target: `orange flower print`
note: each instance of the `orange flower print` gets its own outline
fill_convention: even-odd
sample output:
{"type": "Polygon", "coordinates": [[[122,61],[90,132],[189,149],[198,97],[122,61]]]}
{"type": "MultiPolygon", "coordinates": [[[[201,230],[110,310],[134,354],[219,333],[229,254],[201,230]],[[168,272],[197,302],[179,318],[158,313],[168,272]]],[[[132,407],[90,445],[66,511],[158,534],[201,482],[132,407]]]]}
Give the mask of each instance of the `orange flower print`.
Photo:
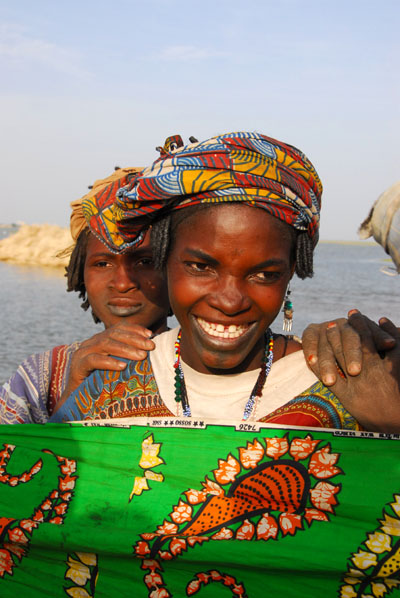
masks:
{"type": "MultiPolygon", "coordinates": [[[[181,558],[184,552],[203,542],[228,541],[277,541],[284,538],[289,538],[313,525],[325,525],[334,515],[342,485],[331,480],[344,472],[337,466],[340,455],[332,452],[330,444],[314,438],[309,432],[303,439],[298,433],[292,440],[289,433],[283,438],[274,437],[263,439],[256,438],[232,450],[223,458],[217,458],[217,466],[200,481],[198,487],[183,490],[170,512],[155,530],[148,530],[135,545],[135,554],[145,561],[159,562],[181,558]]],[[[230,587],[233,595],[246,597],[245,588],[224,573],[215,570],[197,574],[186,588],[187,595],[194,595],[206,584],[219,582],[230,587]]],[[[160,572],[156,590],[166,589],[160,572]]],[[[151,598],[156,588],[152,586],[151,598]]]]}
{"type": "Polygon", "coordinates": [[[313,440],[309,434],[304,439],[300,438],[296,438],[292,441],[290,449],[290,454],[296,461],[306,459],[315,449],[315,447],[321,442],[318,440],[313,440]]]}
{"type": "Polygon", "coordinates": [[[275,539],[278,533],[279,529],[278,523],[274,517],[268,514],[264,514],[258,523],[257,528],[257,539],[267,540],[271,538],[275,539]]]}
{"type": "Polygon", "coordinates": [[[181,500],[180,499],[178,506],[174,507],[174,511],[171,515],[171,518],[175,523],[180,524],[191,519],[192,509],[188,504],[181,500]]]}
{"type": "Polygon", "coordinates": [[[219,459],[219,468],[213,471],[216,481],[221,484],[225,484],[234,481],[241,468],[241,466],[237,459],[236,459],[229,453],[227,460],[219,459]]]}
{"type": "Polygon", "coordinates": [[[315,453],[313,455],[311,459],[309,469],[310,473],[316,477],[322,479],[328,478],[341,473],[341,469],[335,466],[338,459],[339,455],[330,453],[330,446],[328,445],[315,453]]]}
{"type": "Polygon", "coordinates": [[[232,530],[228,528],[224,527],[212,536],[212,539],[217,540],[225,540],[230,539],[232,538],[234,534],[232,530]]]}
{"type": "Polygon", "coordinates": [[[264,454],[264,449],[257,439],[253,443],[247,442],[247,447],[239,449],[240,460],[244,468],[254,468],[259,462],[262,458],[264,454]]]}
{"type": "Polygon", "coordinates": [[[189,503],[195,505],[201,503],[205,501],[207,497],[207,493],[203,491],[200,491],[192,489],[190,490],[189,490],[184,493],[189,503]]]}
{"type": "Polygon", "coordinates": [[[282,531],[283,535],[289,534],[294,535],[298,529],[303,529],[302,521],[302,517],[299,515],[288,513],[281,513],[279,520],[279,524],[282,531]]]}
{"type": "Polygon", "coordinates": [[[327,482],[319,482],[314,488],[310,490],[311,500],[314,506],[326,512],[333,513],[333,506],[337,505],[337,501],[335,495],[340,491],[340,486],[335,486],[327,482]]]}
{"type": "Polygon", "coordinates": [[[236,539],[243,540],[248,540],[252,539],[255,533],[255,527],[253,523],[246,519],[243,523],[238,529],[236,533],[236,539]]]}
{"type": "Polygon", "coordinates": [[[282,438],[266,438],[266,452],[267,456],[274,459],[278,459],[288,452],[289,446],[289,442],[286,436],[282,438]]]}

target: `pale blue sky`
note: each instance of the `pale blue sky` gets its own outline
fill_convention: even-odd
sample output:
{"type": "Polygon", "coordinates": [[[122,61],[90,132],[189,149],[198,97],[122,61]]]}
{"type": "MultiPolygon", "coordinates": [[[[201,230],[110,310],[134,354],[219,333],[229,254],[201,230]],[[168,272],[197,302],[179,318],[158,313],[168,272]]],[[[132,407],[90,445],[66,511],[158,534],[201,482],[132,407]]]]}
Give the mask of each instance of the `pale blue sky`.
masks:
{"type": "Polygon", "coordinates": [[[365,1],[281,0],[212,0],[153,0],[75,1],[20,0],[14,2],[0,1],[0,113],[1,133],[0,222],[50,222],[66,226],[69,221],[69,202],[81,196],[94,179],[110,174],[114,166],[144,166],[157,157],[154,147],[171,134],[180,133],[186,141],[191,134],[202,140],[215,134],[236,130],[255,130],[296,145],[308,155],[318,169],[324,185],[321,239],[356,240],[358,226],[379,194],[400,178],[399,134],[400,130],[400,4],[397,0],[365,1]]]}

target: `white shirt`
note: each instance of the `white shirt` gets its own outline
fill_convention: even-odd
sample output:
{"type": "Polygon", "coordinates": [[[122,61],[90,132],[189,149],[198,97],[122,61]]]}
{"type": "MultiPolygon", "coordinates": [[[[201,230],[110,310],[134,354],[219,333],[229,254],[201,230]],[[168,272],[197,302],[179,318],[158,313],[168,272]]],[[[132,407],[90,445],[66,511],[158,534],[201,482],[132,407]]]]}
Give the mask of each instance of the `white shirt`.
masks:
{"type": "MultiPolygon", "coordinates": [[[[204,419],[222,419],[239,420],[243,418],[244,409],[258,377],[260,370],[258,369],[238,374],[214,375],[197,372],[181,360],[192,417],[204,419]]],[[[265,416],[282,406],[315,383],[317,379],[307,367],[302,350],[282,358],[273,364],[264,386],[262,396],[257,401],[249,419],[255,421],[265,416]]],[[[161,397],[165,404],[172,413],[181,416],[182,412],[180,404],[175,401],[175,370],[173,366],[175,358],[174,347],[179,328],[175,328],[154,338],[156,349],[150,353],[150,359],[161,397]]]]}

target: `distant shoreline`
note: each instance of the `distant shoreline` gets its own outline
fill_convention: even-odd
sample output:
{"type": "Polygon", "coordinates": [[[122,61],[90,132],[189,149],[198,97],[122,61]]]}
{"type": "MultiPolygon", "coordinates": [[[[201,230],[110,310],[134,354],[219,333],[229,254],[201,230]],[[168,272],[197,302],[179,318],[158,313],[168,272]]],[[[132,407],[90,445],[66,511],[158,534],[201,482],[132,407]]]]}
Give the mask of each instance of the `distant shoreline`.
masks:
{"type": "MultiPolygon", "coordinates": [[[[372,240],[326,240],[320,239],[319,243],[328,244],[353,245],[368,246],[372,246],[378,244],[372,240]]],[[[16,230],[27,223],[19,222],[17,223],[12,223],[8,224],[0,223],[0,229],[8,229],[18,231],[16,230]]],[[[32,225],[27,226],[43,226],[37,223],[32,225]]],[[[59,227],[69,231],[69,227],[59,227]]]]}

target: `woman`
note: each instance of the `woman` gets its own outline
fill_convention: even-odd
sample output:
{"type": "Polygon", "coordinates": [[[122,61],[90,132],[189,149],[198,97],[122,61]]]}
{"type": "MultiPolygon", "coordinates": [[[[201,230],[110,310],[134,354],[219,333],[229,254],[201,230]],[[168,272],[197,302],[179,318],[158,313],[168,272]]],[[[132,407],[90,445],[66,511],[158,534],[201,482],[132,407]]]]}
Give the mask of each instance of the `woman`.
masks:
{"type": "Polygon", "coordinates": [[[318,237],[320,199],[322,186],[314,167],[300,151],[288,145],[255,133],[233,133],[186,146],[164,155],[119,192],[114,212],[120,225],[118,234],[110,227],[102,240],[123,250],[139,245],[150,225],[156,265],[166,269],[170,302],[182,329],[161,334],[156,340],[156,348],[146,360],[146,367],[131,361],[122,373],[97,372],[89,377],[56,412],[51,421],[61,421],[115,417],[120,411],[119,405],[133,401],[137,415],[148,415],[152,404],[157,403],[165,414],[217,419],[242,419],[316,426],[358,428],[358,424],[339,402],[308,370],[298,344],[280,335],[274,336],[268,329],[280,311],[291,277],[295,271],[302,278],[312,275],[312,253],[318,237]],[[132,400],[132,389],[141,389],[132,400]]]}
{"type": "Polygon", "coordinates": [[[72,203],[71,233],[75,242],[67,269],[67,291],[76,291],[83,300],[82,308],[87,310],[90,306],[95,323],[103,323],[105,330],[82,342],[58,346],[50,350],[28,357],[0,390],[0,423],[45,423],[62,397],[68,397],[92,371],[98,368],[120,370],[126,368],[126,362],[118,358],[142,359],[154,345],[149,337],[167,329],[167,318],[169,307],[165,281],[161,273],[154,269],[149,235],[140,247],[119,255],[110,251],[95,235],[97,228],[94,222],[91,230],[83,216],[82,199],[96,196],[96,207],[100,218],[104,211],[102,202],[109,192],[129,180],[139,169],[128,169],[119,169],[110,176],[95,183],[91,192],[83,198],[72,203]]]}

